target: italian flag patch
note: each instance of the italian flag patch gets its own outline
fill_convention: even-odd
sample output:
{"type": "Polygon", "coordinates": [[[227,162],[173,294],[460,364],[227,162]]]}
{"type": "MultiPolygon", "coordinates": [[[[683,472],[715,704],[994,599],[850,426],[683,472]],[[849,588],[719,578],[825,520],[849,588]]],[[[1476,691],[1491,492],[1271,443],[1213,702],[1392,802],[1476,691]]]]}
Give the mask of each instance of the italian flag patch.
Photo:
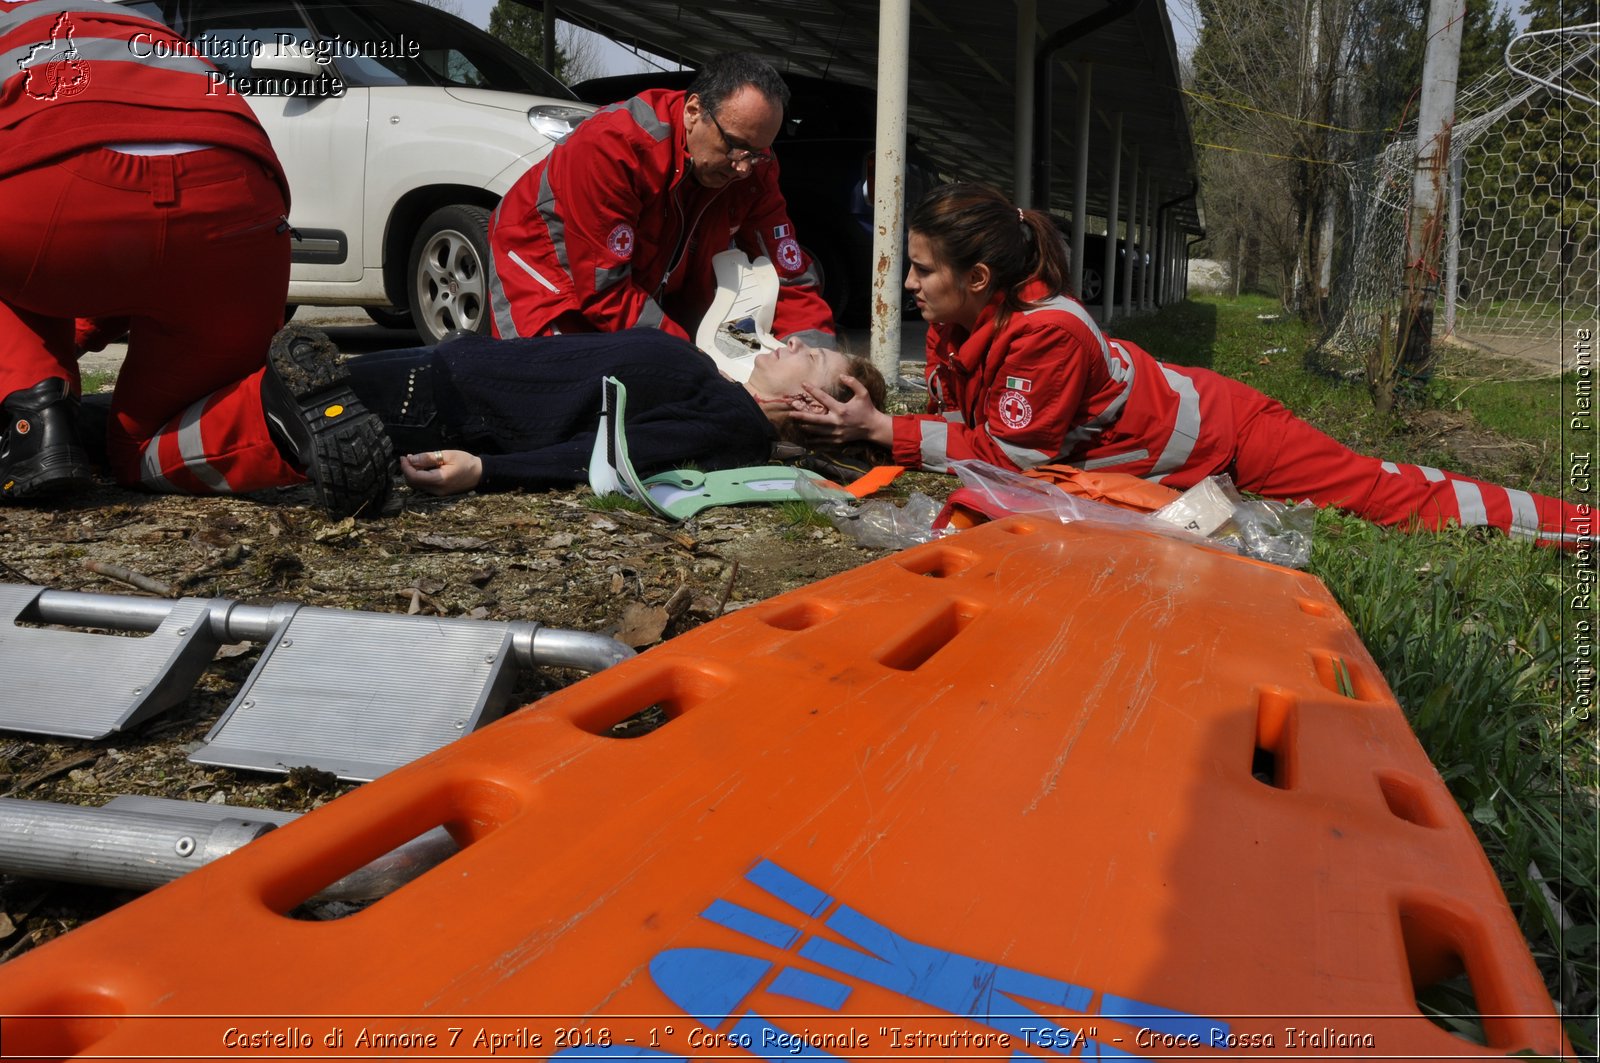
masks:
{"type": "Polygon", "coordinates": [[[1008,376],[1005,382],[1005,387],[1014,390],[1024,393],[1031,392],[1031,379],[1008,376]]]}

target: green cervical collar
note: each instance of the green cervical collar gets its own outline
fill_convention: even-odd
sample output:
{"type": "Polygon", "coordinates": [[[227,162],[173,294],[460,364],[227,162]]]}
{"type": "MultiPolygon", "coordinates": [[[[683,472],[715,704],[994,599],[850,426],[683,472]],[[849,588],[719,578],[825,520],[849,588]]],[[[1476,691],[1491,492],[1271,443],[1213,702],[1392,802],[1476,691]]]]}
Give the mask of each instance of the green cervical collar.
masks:
{"type": "Polygon", "coordinates": [[[619,493],[644,502],[655,514],[680,522],[709,507],[750,503],[773,503],[803,499],[796,486],[802,479],[815,490],[836,491],[848,499],[848,493],[810,470],[771,465],[703,472],[691,469],[670,470],[640,481],[630,460],[624,428],[626,388],[618,379],[609,376],[602,379],[602,410],[589,468],[589,483],[597,496],[619,493]]]}

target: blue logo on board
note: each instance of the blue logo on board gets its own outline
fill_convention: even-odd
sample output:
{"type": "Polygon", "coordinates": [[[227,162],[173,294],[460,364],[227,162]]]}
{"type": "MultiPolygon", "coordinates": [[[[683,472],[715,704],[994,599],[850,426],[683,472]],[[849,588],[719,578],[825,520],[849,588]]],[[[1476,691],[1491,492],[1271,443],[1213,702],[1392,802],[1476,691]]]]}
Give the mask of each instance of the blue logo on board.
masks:
{"type": "MultiPolygon", "coordinates": [[[[815,1040],[778,1026],[749,1007],[739,1013],[740,1002],[756,990],[776,965],[781,967],[764,991],[828,1012],[840,1012],[857,985],[872,985],[1007,1035],[1011,1044],[1066,1057],[1081,1043],[1084,1058],[1142,1059],[1036,1013],[1024,1000],[1081,1013],[1085,1019],[1112,1020],[1192,1044],[1218,1047],[1230,1043],[1228,1023],[1105,993],[1096,1012],[1087,1011],[1096,993],[1091,989],[916,942],[880,924],[770,861],[761,861],[746,876],[747,881],[808,920],[829,913],[823,925],[850,945],[819,936],[725,899],[716,899],[700,917],[764,945],[807,960],[827,974],[755,956],[709,948],[673,948],[657,954],[648,967],[654,983],[684,1013],[712,1031],[738,1016],[732,1027],[704,1043],[741,1048],[757,1059],[846,1059],[815,1046],[815,1040]]],[[[685,1060],[683,1055],[629,1046],[592,1046],[557,1052],[551,1059],[610,1059],[685,1060]]],[[[901,1047],[914,1047],[918,1031],[900,1030],[901,1047]]],[[[1018,1050],[1014,1060],[1037,1059],[1018,1050]]]]}

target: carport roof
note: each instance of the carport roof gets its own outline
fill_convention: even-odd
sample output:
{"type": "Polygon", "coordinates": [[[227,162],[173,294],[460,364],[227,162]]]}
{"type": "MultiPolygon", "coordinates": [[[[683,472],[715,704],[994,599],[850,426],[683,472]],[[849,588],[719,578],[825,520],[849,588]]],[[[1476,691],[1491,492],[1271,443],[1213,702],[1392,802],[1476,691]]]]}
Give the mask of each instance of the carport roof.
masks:
{"type": "MultiPolygon", "coordinates": [[[[1081,62],[1092,62],[1088,214],[1104,216],[1108,200],[1112,127],[1118,112],[1123,116],[1125,154],[1121,181],[1124,212],[1131,151],[1137,146],[1141,174],[1154,176],[1158,203],[1190,193],[1196,176],[1195,150],[1182,98],[1173,31],[1162,0],[1143,0],[1132,13],[1113,21],[1057,53],[1054,66],[1051,207],[1070,213],[1081,62]]],[[[561,18],[617,40],[693,66],[711,54],[731,50],[758,51],[784,70],[874,87],[877,69],[879,5],[875,0],[555,0],[561,18]]],[[[945,175],[990,181],[1009,191],[1014,189],[1015,64],[1017,21],[1015,4],[966,0],[912,0],[908,132],[945,175]]],[[[1038,40],[1108,8],[1103,0],[1038,0],[1038,40]]],[[[1202,227],[1197,199],[1178,205],[1173,216],[1181,228],[1197,233],[1202,227]]]]}

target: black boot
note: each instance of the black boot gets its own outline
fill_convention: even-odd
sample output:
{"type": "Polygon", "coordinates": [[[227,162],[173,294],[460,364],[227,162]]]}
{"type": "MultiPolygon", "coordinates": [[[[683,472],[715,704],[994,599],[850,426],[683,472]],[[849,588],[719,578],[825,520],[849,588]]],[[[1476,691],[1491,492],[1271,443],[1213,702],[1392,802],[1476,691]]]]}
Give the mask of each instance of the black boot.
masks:
{"type": "Polygon", "coordinates": [[[49,378],[28,389],[12,392],[0,404],[5,416],[5,433],[0,445],[0,500],[21,500],[86,488],[93,483],[90,462],[79,440],[78,402],[65,379],[49,378]]]}
{"type": "Polygon", "coordinates": [[[333,516],[361,515],[375,518],[383,513],[397,469],[391,444],[379,419],[364,407],[349,384],[349,375],[334,344],[322,333],[305,325],[292,324],[279,331],[272,340],[262,388],[263,409],[271,432],[283,455],[312,479],[321,505],[333,516]]]}

